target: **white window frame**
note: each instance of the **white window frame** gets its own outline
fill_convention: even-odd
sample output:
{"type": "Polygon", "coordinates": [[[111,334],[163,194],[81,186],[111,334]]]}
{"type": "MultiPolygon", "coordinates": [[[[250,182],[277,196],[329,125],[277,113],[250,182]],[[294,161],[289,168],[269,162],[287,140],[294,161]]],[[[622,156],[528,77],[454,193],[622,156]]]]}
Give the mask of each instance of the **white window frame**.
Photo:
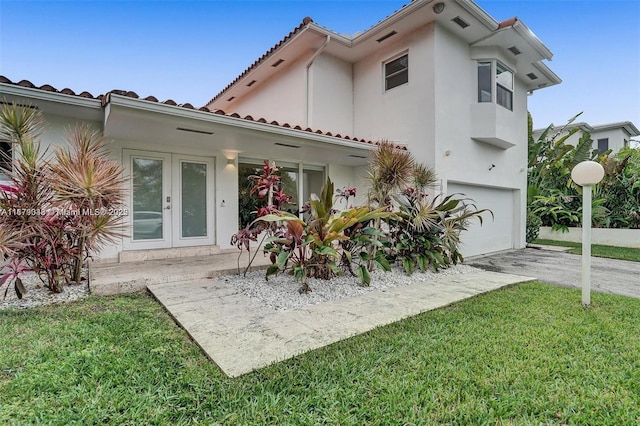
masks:
{"type": "Polygon", "coordinates": [[[493,103],[501,106],[513,112],[515,80],[515,72],[508,66],[496,59],[483,59],[476,61],[476,76],[477,102],[482,103],[493,103]],[[480,74],[480,65],[491,63],[490,82],[490,100],[482,97],[483,93],[486,95],[486,91],[481,93],[480,74]],[[510,94],[510,105],[506,105],[500,102],[498,98],[498,91],[500,90],[505,91],[510,94]],[[510,74],[510,81],[498,82],[498,71],[499,67],[510,74]]]}
{"type": "Polygon", "coordinates": [[[409,54],[408,49],[402,52],[383,62],[382,67],[383,86],[384,92],[386,92],[409,83],[409,54]],[[406,56],[407,58],[407,64],[406,68],[400,70],[395,72],[390,75],[387,75],[387,66],[394,62],[399,60],[406,56]],[[389,78],[397,76],[405,72],[406,72],[407,77],[405,82],[399,84],[389,88],[387,83],[389,78]]]}

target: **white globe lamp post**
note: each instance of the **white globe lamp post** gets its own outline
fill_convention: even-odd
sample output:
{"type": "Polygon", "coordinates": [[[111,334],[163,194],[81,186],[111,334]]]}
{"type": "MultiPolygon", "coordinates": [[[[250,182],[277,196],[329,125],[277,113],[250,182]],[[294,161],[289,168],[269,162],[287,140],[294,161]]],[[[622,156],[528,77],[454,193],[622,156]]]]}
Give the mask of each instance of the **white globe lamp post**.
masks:
{"type": "Polygon", "coordinates": [[[583,187],[583,200],[582,219],[583,217],[582,230],[582,303],[585,307],[590,305],[590,272],[591,250],[592,204],[592,186],[600,182],[604,176],[604,169],[599,163],[592,161],[583,161],[574,167],[571,173],[572,180],[577,184],[583,187]]]}

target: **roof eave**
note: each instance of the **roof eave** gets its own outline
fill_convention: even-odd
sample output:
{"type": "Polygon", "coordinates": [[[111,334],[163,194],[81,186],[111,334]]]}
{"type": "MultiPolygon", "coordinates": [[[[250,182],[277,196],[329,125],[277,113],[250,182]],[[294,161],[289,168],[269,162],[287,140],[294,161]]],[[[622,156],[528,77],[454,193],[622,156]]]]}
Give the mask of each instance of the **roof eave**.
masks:
{"type": "Polygon", "coordinates": [[[543,86],[530,89],[530,91],[533,91],[549,87],[560,84],[563,80],[553,72],[547,65],[543,63],[538,61],[531,64],[542,74],[551,82],[543,86]]]}
{"type": "Polygon", "coordinates": [[[466,11],[472,15],[488,29],[492,30],[496,30],[498,27],[498,22],[472,0],[454,0],[459,6],[463,7],[466,11]]]}
{"type": "Polygon", "coordinates": [[[549,48],[520,20],[517,20],[512,27],[516,32],[529,42],[529,43],[536,51],[539,55],[548,60],[552,60],[553,54],[549,48]]]}
{"type": "Polygon", "coordinates": [[[137,99],[112,93],[109,97],[107,105],[119,106],[147,112],[164,114],[176,117],[205,121],[210,123],[270,133],[276,135],[292,137],[310,141],[318,142],[350,148],[364,150],[368,151],[376,148],[376,145],[355,140],[351,141],[345,139],[307,131],[277,126],[271,124],[218,114],[207,111],[202,111],[195,109],[186,109],[179,106],[175,106],[137,99]]]}
{"type": "Polygon", "coordinates": [[[592,128],[596,131],[607,130],[611,129],[620,128],[624,129],[630,136],[640,136],[640,131],[632,122],[628,121],[622,121],[624,122],[608,123],[609,124],[596,125],[592,128]]]}
{"type": "Polygon", "coordinates": [[[74,106],[96,109],[101,109],[101,100],[94,98],[86,98],[75,95],[64,94],[66,93],[44,91],[44,90],[37,88],[32,88],[16,85],[17,84],[0,83],[0,95],[10,95],[36,99],[45,101],[56,102],[74,106]]]}

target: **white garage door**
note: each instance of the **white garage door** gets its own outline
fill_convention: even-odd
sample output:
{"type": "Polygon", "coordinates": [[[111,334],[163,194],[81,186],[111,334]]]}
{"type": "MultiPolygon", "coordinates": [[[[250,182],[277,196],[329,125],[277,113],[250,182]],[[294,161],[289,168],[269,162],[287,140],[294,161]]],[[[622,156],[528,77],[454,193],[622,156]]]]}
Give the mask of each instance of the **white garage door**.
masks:
{"type": "Polygon", "coordinates": [[[476,218],[470,224],[469,229],[461,234],[462,244],[460,250],[464,257],[509,249],[514,247],[517,218],[515,214],[516,210],[515,190],[478,186],[450,182],[447,189],[449,194],[458,193],[464,194],[464,197],[456,196],[462,198],[471,198],[478,209],[490,209],[494,215],[493,221],[489,213],[484,213],[482,227],[476,218]]]}

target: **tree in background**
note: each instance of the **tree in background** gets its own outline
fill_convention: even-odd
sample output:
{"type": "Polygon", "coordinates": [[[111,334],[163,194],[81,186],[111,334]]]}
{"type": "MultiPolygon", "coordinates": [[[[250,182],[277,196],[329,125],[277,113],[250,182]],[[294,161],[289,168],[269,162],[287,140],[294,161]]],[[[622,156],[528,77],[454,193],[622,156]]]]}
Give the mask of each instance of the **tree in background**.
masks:
{"type": "Polygon", "coordinates": [[[571,171],[580,161],[590,160],[600,162],[605,169],[605,178],[596,187],[593,203],[593,226],[600,227],[633,228],[640,226],[640,185],[637,172],[640,166],[639,149],[626,148],[611,157],[611,150],[601,153],[596,149],[592,149],[592,140],[590,134],[570,126],[581,113],[571,118],[561,129],[557,130],[550,124],[536,140],[533,136],[533,121],[529,114],[528,145],[527,233],[527,242],[537,238],[539,225],[550,226],[555,230],[567,231],[568,227],[580,226],[582,211],[581,196],[582,188],[571,180],[571,171]],[[582,133],[576,145],[568,144],[567,140],[578,132],[582,133]]]}

